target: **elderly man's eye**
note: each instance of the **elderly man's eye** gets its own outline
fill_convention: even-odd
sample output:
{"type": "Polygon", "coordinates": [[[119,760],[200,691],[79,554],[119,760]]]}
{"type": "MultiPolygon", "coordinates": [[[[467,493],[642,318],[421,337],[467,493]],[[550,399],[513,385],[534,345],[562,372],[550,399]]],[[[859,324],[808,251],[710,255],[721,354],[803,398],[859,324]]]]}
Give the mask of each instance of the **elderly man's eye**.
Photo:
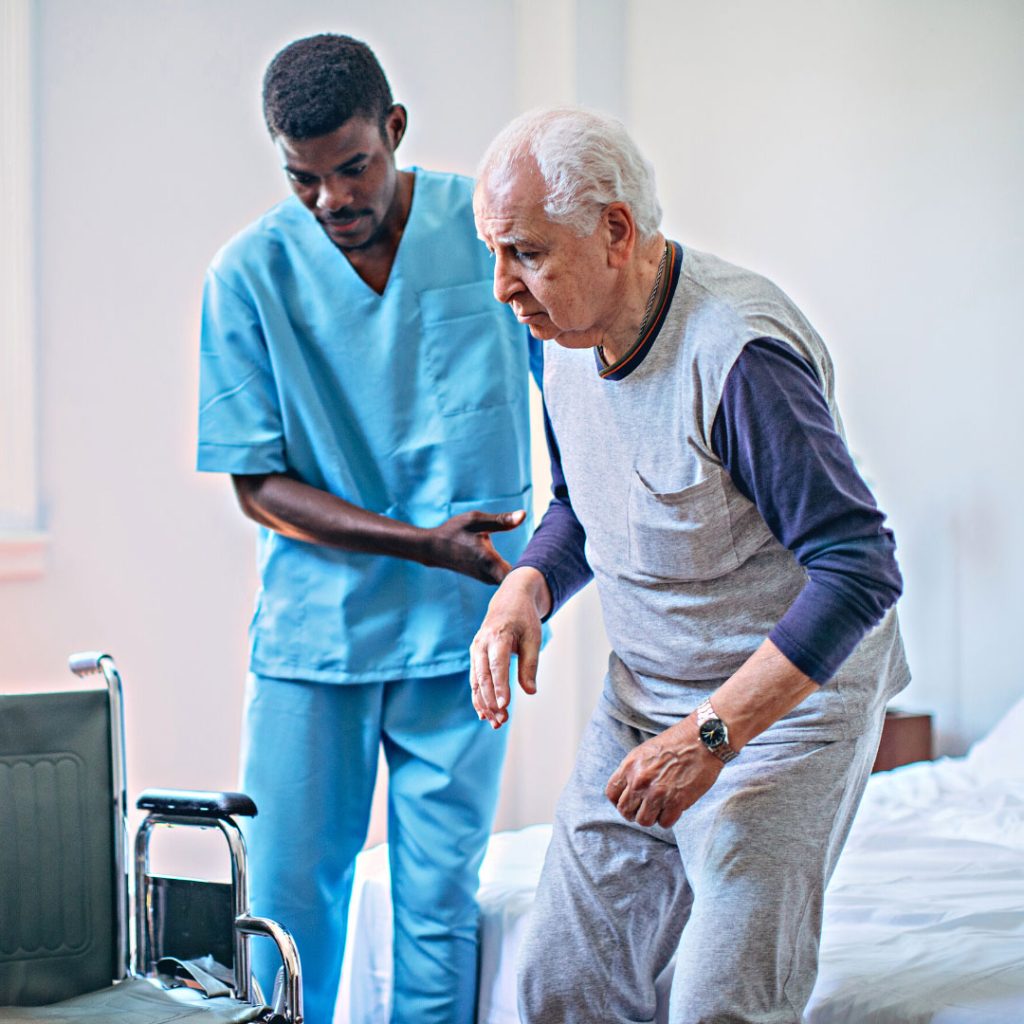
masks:
{"type": "Polygon", "coordinates": [[[539,254],[533,251],[525,251],[516,249],[513,253],[515,259],[521,262],[533,262],[539,254]]]}

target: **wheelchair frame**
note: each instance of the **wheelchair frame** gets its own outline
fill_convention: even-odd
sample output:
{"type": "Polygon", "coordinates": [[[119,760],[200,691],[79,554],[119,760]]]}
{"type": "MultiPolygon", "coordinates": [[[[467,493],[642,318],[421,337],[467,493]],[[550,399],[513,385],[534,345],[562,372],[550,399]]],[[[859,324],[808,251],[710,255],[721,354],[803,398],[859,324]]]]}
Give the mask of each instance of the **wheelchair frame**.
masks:
{"type": "Polygon", "coordinates": [[[130,929],[125,737],[122,680],[112,656],[99,652],[80,652],[69,657],[69,669],[80,678],[101,674],[106,687],[109,722],[113,839],[115,960],[113,982],[149,977],[162,952],[154,920],[156,882],[176,881],[199,887],[221,888],[220,884],[194,880],[175,880],[150,873],[150,843],[155,830],[161,827],[217,828],[225,838],[230,855],[233,962],[231,987],[237,1000],[256,1006],[267,1004],[251,972],[250,943],[254,936],[266,937],[275,943],[282,962],[283,978],[271,1015],[260,1018],[288,1024],[303,1024],[300,957],[288,931],[275,921],[250,915],[245,839],[235,817],[255,815],[256,807],[245,794],[170,790],[147,790],[141,794],[135,806],[147,812],[135,836],[135,936],[130,929]]]}

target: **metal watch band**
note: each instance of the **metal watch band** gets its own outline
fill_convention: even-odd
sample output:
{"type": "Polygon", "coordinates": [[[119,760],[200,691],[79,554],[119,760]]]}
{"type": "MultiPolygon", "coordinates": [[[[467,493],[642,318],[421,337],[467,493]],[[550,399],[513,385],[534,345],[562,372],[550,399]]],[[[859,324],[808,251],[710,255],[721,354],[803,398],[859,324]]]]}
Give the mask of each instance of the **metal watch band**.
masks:
{"type": "Polygon", "coordinates": [[[707,750],[725,764],[738,756],[738,751],[733,750],[729,745],[728,726],[718,717],[708,697],[696,708],[696,716],[699,735],[707,750]],[[715,744],[710,743],[703,734],[702,725],[713,720],[720,726],[723,734],[721,741],[715,744]]]}

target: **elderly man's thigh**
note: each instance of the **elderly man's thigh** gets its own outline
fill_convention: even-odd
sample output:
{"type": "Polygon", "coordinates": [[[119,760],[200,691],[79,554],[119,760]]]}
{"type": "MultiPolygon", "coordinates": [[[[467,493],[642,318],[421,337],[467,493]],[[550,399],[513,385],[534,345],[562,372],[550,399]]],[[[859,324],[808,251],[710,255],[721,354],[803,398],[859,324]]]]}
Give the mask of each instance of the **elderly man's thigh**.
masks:
{"type": "Polygon", "coordinates": [[[654,980],[674,953],[691,898],[672,832],[661,828],[644,828],[625,821],[603,794],[608,778],[628,751],[649,736],[609,718],[599,706],[584,736],[573,772],[559,802],[552,837],[519,960],[520,1015],[525,1024],[583,1024],[653,1019],[656,1002],[654,980]]]}
{"type": "Polygon", "coordinates": [[[672,1021],[709,1020],[723,1008],[708,1008],[709,1018],[694,1002],[692,986],[715,975],[723,999],[741,1000],[749,994],[723,983],[737,976],[757,976],[751,987],[784,1016],[809,993],[815,967],[822,893],[858,799],[862,772],[857,742],[807,742],[752,745],[724,770],[715,786],[669,830],[639,827],[623,820],[602,793],[608,777],[628,750],[648,736],[609,717],[599,707],[584,737],[572,776],[562,796],[527,939],[520,952],[520,1003],[524,1023],[653,1020],[655,1009],[654,983],[679,947],[672,1021]]]}

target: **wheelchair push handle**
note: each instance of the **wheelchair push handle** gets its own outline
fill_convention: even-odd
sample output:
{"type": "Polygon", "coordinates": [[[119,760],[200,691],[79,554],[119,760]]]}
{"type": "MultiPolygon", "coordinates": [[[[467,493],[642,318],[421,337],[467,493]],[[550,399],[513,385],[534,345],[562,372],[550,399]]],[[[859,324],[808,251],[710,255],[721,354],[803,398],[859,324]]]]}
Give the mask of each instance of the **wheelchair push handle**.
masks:
{"type": "Polygon", "coordinates": [[[100,672],[102,659],[112,660],[110,655],[100,651],[75,652],[69,656],[68,662],[71,672],[77,676],[82,677],[100,672]]]}

